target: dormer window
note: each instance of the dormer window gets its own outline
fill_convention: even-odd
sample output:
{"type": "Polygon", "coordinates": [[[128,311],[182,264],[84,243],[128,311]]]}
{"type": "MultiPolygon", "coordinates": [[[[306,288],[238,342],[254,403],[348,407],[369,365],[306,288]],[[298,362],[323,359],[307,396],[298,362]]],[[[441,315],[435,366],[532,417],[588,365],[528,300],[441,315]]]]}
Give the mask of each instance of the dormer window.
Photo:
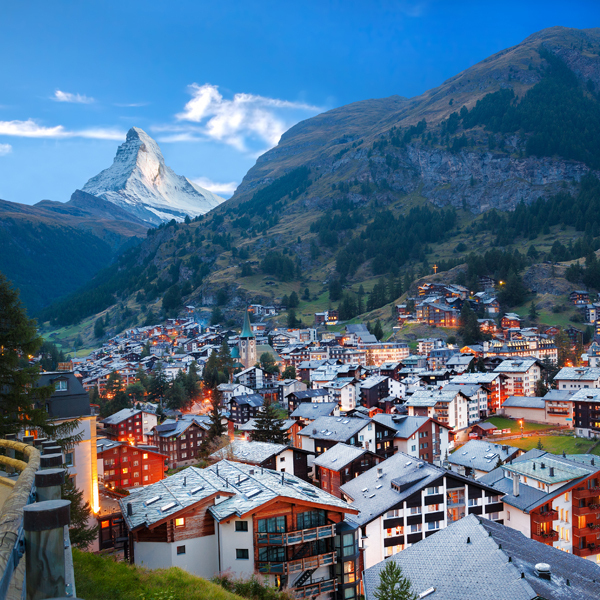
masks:
{"type": "Polygon", "coordinates": [[[62,379],[54,382],[55,391],[67,391],[67,381],[66,379],[62,379]]]}

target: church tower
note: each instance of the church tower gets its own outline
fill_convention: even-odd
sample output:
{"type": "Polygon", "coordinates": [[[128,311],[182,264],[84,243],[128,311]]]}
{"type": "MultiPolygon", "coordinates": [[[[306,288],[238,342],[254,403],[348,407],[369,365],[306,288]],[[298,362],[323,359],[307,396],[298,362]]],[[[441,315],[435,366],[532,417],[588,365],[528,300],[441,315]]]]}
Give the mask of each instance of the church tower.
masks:
{"type": "Polygon", "coordinates": [[[252,367],[257,363],[256,340],[250,325],[248,310],[245,311],[243,328],[239,340],[239,349],[240,361],[246,369],[252,367]]]}

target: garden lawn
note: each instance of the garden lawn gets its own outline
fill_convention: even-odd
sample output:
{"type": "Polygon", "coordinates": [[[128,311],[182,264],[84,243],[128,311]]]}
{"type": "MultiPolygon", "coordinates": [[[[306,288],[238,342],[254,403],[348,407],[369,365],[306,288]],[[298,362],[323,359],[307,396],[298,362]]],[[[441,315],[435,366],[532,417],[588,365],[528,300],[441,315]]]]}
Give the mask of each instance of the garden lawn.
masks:
{"type": "MultiPolygon", "coordinates": [[[[516,420],[503,417],[496,417],[490,417],[486,422],[492,423],[499,429],[511,429],[511,433],[521,433],[521,429],[518,421],[516,420]]],[[[525,433],[534,431],[538,431],[552,429],[557,429],[556,425],[543,424],[524,421],[523,426],[524,424],[523,430],[525,433]]]]}
{"type": "Polygon", "coordinates": [[[242,600],[240,596],[228,592],[218,585],[190,574],[178,568],[147,570],[121,562],[115,562],[112,558],[73,549],[73,554],[77,597],[87,600],[181,600],[242,600]]]}
{"type": "MultiPolygon", "coordinates": [[[[582,454],[589,453],[591,449],[596,443],[594,440],[590,440],[564,435],[559,435],[555,436],[541,436],[539,437],[533,436],[525,438],[506,440],[507,445],[520,448],[527,451],[537,447],[538,440],[540,440],[545,451],[555,454],[562,454],[563,450],[567,454],[582,454]]],[[[600,445],[590,452],[596,455],[600,455],[600,445]]]]}

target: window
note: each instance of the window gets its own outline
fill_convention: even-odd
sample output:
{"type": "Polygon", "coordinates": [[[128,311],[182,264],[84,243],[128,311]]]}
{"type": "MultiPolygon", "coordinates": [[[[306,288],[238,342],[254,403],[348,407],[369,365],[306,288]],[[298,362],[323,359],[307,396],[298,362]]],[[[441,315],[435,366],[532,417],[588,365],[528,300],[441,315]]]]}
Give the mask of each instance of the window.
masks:
{"type": "Polygon", "coordinates": [[[479,498],[472,498],[468,500],[468,506],[477,506],[479,503],[479,498]]]}
{"type": "MultiPolygon", "coordinates": [[[[249,558],[249,550],[247,549],[236,549],[236,559],[239,560],[248,560],[249,558]]],[[[266,548],[269,550],[272,548],[266,548]]],[[[275,549],[279,550],[281,549],[277,548],[275,549]]],[[[285,550],[282,547],[281,550],[285,550]]]]}
{"type": "MultiPolygon", "coordinates": [[[[279,517],[274,517],[267,519],[260,519],[258,522],[258,533],[285,533],[285,519],[284,515],[279,517]]],[[[298,527],[301,529],[303,527],[298,527]]]]}
{"type": "Polygon", "coordinates": [[[440,527],[440,522],[438,521],[432,521],[434,522],[429,522],[427,525],[427,527],[429,531],[439,529],[440,527]]]}
{"type": "Polygon", "coordinates": [[[416,445],[412,445],[411,447],[411,451],[414,451],[412,452],[416,451],[416,445]]]}
{"type": "Polygon", "coordinates": [[[186,549],[185,545],[180,545],[182,546],[177,546],[177,555],[181,555],[186,553],[186,549]]]}
{"type": "Polygon", "coordinates": [[[354,583],[356,579],[355,572],[355,561],[352,560],[344,562],[344,584],[350,583],[354,583]]]}
{"type": "Polygon", "coordinates": [[[354,554],[358,554],[358,542],[355,538],[353,533],[348,534],[344,534],[342,539],[343,545],[343,556],[350,556],[354,554]]]}
{"type": "Polygon", "coordinates": [[[283,562],[286,560],[286,556],[285,547],[280,547],[271,546],[267,547],[259,547],[258,552],[258,560],[261,562],[283,562]]]}
{"type": "Polygon", "coordinates": [[[148,481],[148,477],[146,474],[144,477],[144,481],[148,481]]]}
{"type": "Polygon", "coordinates": [[[65,462],[66,466],[74,466],[74,452],[70,452],[65,455],[65,462]]]}
{"type": "Polygon", "coordinates": [[[134,478],[139,478],[140,475],[139,472],[134,472],[134,478]]]}
{"type": "Polygon", "coordinates": [[[421,532],[422,530],[422,525],[421,523],[417,523],[417,524],[410,525],[410,533],[414,533],[421,532]]]}
{"type": "Polygon", "coordinates": [[[439,486],[433,486],[426,488],[426,494],[428,495],[439,494],[439,486]]]}
{"type": "Polygon", "coordinates": [[[54,383],[55,391],[67,391],[67,380],[59,380],[54,383]]]}
{"type": "Polygon", "coordinates": [[[128,468],[123,468],[122,470],[122,474],[128,474],[128,468]]]}
{"type": "Polygon", "coordinates": [[[184,527],[185,525],[185,517],[175,518],[175,527],[184,527]]]}
{"type": "Polygon", "coordinates": [[[421,514],[421,506],[416,506],[418,507],[410,507],[410,514],[412,515],[416,515],[421,514]]]}
{"type": "Polygon", "coordinates": [[[133,466],[135,467],[139,466],[139,461],[134,461],[133,466]]]}
{"type": "Polygon", "coordinates": [[[433,505],[428,505],[427,510],[428,508],[428,512],[436,512],[440,510],[440,504],[431,504],[433,505]]]}
{"type": "Polygon", "coordinates": [[[464,505],[465,498],[465,494],[464,489],[459,489],[461,490],[447,491],[446,495],[447,499],[447,503],[449,506],[454,505],[464,505]]]}
{"type": "Polygon", "coordinates": [[[148,470],[149,468],[149,467],[147,464],[143,466],[144,470],[148,470]]]}
{"type": "Polygon", "coordinates": [[[389,511],[388,511],[386,515],[387,518],[394,518],[399,517],[402,509],[394,509],[389,511]]]}
{"type": "Polygon", "coordinates": [[[102,529],[107,528],[109,527],[110,523],[109,519],[101,522],[101,527],[102,529]]]}
{"type": "MultiPolygon", "coordinates": [[[[326,525],[326,514],[324,510],[317,510],[313,511],[310,511],[298,514],[297,517],[297,525],[298,529],[306,529],[326,525]]],[[[285,517],[277,517],[283,519],[285,517]]]]}
{"type": "Polygon", "coordinates": [[[148,459],[148,454],[146,453],[143,454],[143,459],[148,459]]]}
{"type": "Polygon", "coordinates": [[[235,524],[235,531],[238,532],[247,532],[248,530],[248,522],[246,521],[236,521],[235,524]]]}

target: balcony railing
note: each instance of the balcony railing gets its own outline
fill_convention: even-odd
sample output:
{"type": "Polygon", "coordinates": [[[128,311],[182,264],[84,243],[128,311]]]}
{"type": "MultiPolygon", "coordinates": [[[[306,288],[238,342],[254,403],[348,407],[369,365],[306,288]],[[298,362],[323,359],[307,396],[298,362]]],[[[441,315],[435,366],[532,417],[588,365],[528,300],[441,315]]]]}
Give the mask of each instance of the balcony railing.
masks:
{"type": "Polygon", "coordinates": [[[590,545],[588,547],[584,548],[573,547],[573,554],[580,557],[586,557],[600,553],[600,546],[590,545]]]}
{"type": "Polygon", "coordinates": [[[553,542],[558,540],[558,532],[553,530],[548,532],[542,532],[538,534],[533,532],[530,538],[536,541],[546,544],[552,544],[553,542]]]}
{"type": "Polygon", "coordinates": [[[292,588],[292,594],[295,599],[298,600],[309,598],[322,594],[336,591],[336,579],[330,579],[295,588],[292,588]]]}
{"type": "Polygon", "coordinates": [[[581,516],[593,514],[596,514],[600,512],[600,504],[591,503],[589,505],[581,507],[573,506],[573,512],[574,516],[581,516]]]}
{"type": "Polygon", "coordinates": [[[335,524],[312,528],[286,533],[257,533],[257,543],[261,544],[281,546],[288,545],[293,545],[327,538],[335,536],[335,524]]]}
{"type": "Polygon", "coordinates": [[[289,575],[298,574],[311,569],[316,569],[320,567],[334,565],[336,562],[336,552],[330,553],[283,562],[259,562],[258,570],[262,573],[268,573],[289,575]]]}
{"type": "Polygon", "coordinates": [[[600,524],[595,524],[591,523],[586,525],[586,527],[582,528],[577,528],[574,524],[573,529],[573,535],[577,537],[584,537],[588,535],[596,535],[600,533],[600,524]]]}
{"type": "Polygon", "coordinates": [[[537,513],[532,516],[533,523],[546,523],[551,522],[558,519],[558,511],[551,510],[541,513],[537,513]]]}
{"type": "Polygon", "coordinates": [[[573,499],[582,499],[600,496],[600,487],[595,487],[593,488],[577,488],[573,490],[573,499]]]}

